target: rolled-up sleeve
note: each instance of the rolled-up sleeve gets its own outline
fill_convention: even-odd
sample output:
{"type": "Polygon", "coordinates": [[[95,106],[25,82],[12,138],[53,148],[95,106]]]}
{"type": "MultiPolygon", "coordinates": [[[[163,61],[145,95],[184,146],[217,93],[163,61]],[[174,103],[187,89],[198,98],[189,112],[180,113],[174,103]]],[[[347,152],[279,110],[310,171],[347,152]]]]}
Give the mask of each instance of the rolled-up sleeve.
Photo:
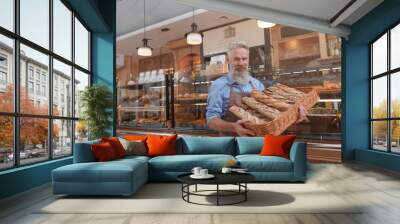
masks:
{"type": "Polygon", "coordinates": [[[259,91],[264,91],[265,89],[265,87],[263,83],[256,79],[255,78],[256,84],[256,89],[259,91]]]}
{"type": "Polygon", "coordinates": [[[208,124],[211,119],[212,119],[216,117],[220,118],[223,114],[223,98],[221,90],[221,86],[214,82],[210,87],[208,93],[207,105],[206,110],[206,119],[208,124]]]}

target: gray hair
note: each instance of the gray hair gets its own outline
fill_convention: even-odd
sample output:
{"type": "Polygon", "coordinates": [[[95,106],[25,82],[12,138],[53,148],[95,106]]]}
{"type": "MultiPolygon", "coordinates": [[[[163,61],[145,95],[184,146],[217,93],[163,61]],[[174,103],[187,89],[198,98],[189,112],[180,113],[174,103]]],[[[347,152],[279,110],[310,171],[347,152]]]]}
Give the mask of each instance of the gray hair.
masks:
{"type": "Polygon", "coordinates": [[[232,51],[233,50],[238,48],[242,48],[248,50],[249,50],[249,48],[246,42],[242,41],[234,41],[229,44],[229,48],[228,52],[232,51]]]}

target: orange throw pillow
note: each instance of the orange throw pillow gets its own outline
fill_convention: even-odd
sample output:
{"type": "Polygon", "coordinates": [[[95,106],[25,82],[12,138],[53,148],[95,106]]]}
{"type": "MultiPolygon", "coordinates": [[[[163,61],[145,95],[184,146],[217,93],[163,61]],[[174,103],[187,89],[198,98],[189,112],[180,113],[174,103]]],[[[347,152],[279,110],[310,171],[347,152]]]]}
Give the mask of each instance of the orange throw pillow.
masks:
{"type": "Polygon", "coordinates": [[[260,153],[260,155],[265,156],[278,156],[283,157],[289,159],[290,149],[294,141],[295,141],[296,135],[284,135],[278,136],[266,135],[264,138],[264,144],[262,149],[260,153]]]}
{"type": "Polygon", "coordinates": [[[117,158],[117,155],[116,157],[115,152],[110,143],[106,142],[104,142],[97,144],[93,144],[91,145],[91,149],[97,161],[101,161],[99,162],[105,161],[109,161],[117,158]]]}
{"type": "Polygon", "coordinates": [[[117,137],[103,137],[101,140],[101,142],[109,142],[112,147],[114,151],[117,158],[125,157],[126,156],[126,152],[122,145],[117,137]]]}
{"type": "Polygon", "coordinates": [[[135,141],[140,140],[145,142],[148,136],[146,135],[127,135],[122,137],[126,139],[126,140],[135,141]]]}
{"type": "Polygon", "coordinates": [[[148,152],[148,156],[155,157],[153,156],[170,155],[174,155],[176,154],[176,150],[175,146],[177,137],[177,135],[165,136],[154,135],[150,135],[149,137],[148,135],[146,142],[147,142],[148,152]]]}

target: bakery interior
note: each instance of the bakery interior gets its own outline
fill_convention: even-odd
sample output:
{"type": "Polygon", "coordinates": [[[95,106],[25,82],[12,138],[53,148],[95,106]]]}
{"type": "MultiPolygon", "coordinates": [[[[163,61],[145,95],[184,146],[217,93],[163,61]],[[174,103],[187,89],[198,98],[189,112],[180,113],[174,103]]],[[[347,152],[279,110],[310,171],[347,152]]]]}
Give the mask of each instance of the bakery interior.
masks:
{"type": "MultiPolygon", "coordinates": [[[[226,53],[229,43],[236,40],[245,41],[250,48],[249,70],[252,76],[263,82],[266,87],[277,82],[304,92],[316,89],[320,98],[317,104],[307,112],[308,121],[290,126],[286,131],[309,143],[309,159],[336,162],[340,162],[341,129],[341,37],[277,24],[266,24],[259,20],[220,12],[189,7],[183,4],[159,1],[147,1],[145,6],[142,1],[136,1],[133,10],[138,19],[129,25],[136,25],[136,30],[117,35],[117,56],[116,60],[117,70],[117,130],[118,134],[135,133],[175,133],[191,135],[218,135],[218,133],[207,128],[205,116],[208,88],[214,80],[228,73],[229,67],[226,61],[226,53]],[[198,33],[202,36],[202,44],[194,45],[188,44],[187,36],[194,22],[197,26],[198,33]],[[138,48],[143,45],[143,38],[149,38],[146,44],[152,48],[151,56],[138,56],[138,48]],[[167,3],[174,4],[174,12],[170,12],[165,18],[160,19],[163,7],[167,3]]],[[[117,19],[117,26],[126,24],[121,24],[117,19]]]]}

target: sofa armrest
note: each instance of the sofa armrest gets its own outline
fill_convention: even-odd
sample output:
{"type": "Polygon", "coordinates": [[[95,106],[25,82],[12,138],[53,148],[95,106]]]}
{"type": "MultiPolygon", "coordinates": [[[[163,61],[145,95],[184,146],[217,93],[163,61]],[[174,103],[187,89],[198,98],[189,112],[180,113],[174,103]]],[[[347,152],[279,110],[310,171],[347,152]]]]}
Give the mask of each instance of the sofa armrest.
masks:
{"type": "Polygon", "coordinates": [[[307,157],[306,153],[307,149],[307,144],[303,142],[294,142],[291,148],[290,153],[290,159],[293,163],[294,168],[293,173],[293,177],[295,181],[305,181],[306,179],[307,165],[307,157]]]}
{"type": "Polygon", "coordinates": [[[92,144],[96,144],[98,142],[91,141],[93,142],[76,143],[74,144],[73,163],[78,163],[95,162],[96,160],[91,150],[91,146],[92,144]]]}

